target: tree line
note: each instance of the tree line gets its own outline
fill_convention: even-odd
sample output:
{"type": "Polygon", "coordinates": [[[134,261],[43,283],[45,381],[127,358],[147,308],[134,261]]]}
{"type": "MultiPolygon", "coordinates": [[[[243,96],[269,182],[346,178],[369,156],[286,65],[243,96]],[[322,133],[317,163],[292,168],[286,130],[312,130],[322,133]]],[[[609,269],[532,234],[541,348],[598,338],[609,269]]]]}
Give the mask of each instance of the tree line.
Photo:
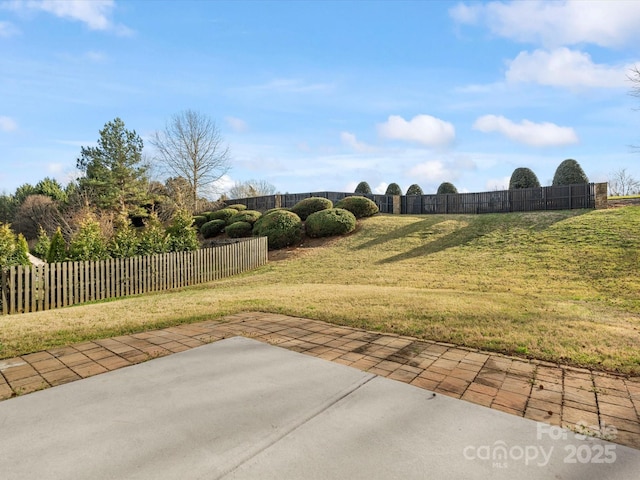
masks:
{"type": "Polygon", "coordinates": [[[82,175],[64,187],[54,179],[47,177],[35,185],[23,184],[14,193],[0,195],[0,265],[28,264],[28,244],[32,244],[32,253],[49,262],[72,260],[91,260],[197,249],[199,245],[192,215],[200,209],[211,210],[217,204],[203,195],[205,188],[221,178],[230,169],[230,154],[215,123],[202,114],[188,110],[171,118],[164,129],[153,136],[151,142],[158,152],[153,164],[168,177],[164,182],[150,180],[151,162],[143,157],[143,141],[135,131],[127,129],[120,117],[108,122],[100,131],[96,146],[82,147],[75,165],[82,175]]]}

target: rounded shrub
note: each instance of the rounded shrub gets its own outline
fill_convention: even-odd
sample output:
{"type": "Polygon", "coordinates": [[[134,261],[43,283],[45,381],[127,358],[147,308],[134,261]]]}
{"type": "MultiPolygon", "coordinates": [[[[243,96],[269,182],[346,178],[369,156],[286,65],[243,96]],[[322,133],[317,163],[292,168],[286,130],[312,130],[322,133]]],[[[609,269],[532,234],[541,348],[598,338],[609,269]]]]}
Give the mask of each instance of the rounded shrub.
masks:
{"type": "Polygon", "coordinates": [[[226,224],[232,216],[238,213],[238,210],[230,208],[225,208],[212,212],[208,216],[208,221],[217,220],[224,220],[226,224]]]}
{"type": "Polygon", "coordinates": [[[371,189],[369,185],[366,181],[361,181],[357,186],[354,192],[354,193],[358,194],[363,195],[371,194],[372,193],[371,189]]]}
{"type": "Polygon", "coordinates": [[[248,237],[252,235],[252,231],[253,227],[251,223],[244,221],[237,221],[225,227],[225,233],[231,238],[237,238],[248,237]]]}
{"type": "Polygon", "coordinates": [[[238,211],[242,211],[247,210],[247,206],[243,204],[235,204],[225,207],[228,208],[233,209],[238,211]]]}
{"type": "Polygon", "coordinates": [[[333,208],[333,202],[327,198],[317,197],[311,197],[302,200],[292,207],[291,211],[299,216],[302,221],[306,220],[309,215],[319,211],[333,208]]]}
{"type": "Polygon", "coordinates": [[[246,222],[252,225],[263,215],[261,213],[255,210],[243,210],[245,211],[240,211],[234,215],[228,220],[228,224],[230,225],[237,222],[246,222]]]}
{"type": "Polygon", "coordinates": [[[274,212],[281,211],[291,211],[291,209],[282,207],[277,207],[266,210],[262,215],[265,216],[263,215],[268,215],[274,212]]]}
{"type": "Polygon", "coordinates": [[[224,229],[226,225],[226,221],[222,219],[215,219],[217,220],[212,220],[203,224],[200,229],[200,233],[202,234],[204,238],[210,238],[220,234],[224,229]]]}
{"type": "Polygon", "coordinates": [[[385,195],[402,195],[402,191],[400,187],[397,183],[393,183],[389,184],[386,190],[385,195]]]}
{"type": "Polygon", "coordinates": [[[306,234],[310,237],[324,237],[347,234],[355,229],[356,225],[356,217],[350,211],[340,208],[332,208],[312,213],[307,219],[305,226],[306,234]]]}
{"type": "Polygon", "coordinates": [[[357,196],[351,196],[343,199],[336,204],[334,207],[348,210],[357,218],[369,217],[374,215],[379,212],[378,206],[371,200],[365,197],[357,196]]]}
{"type": "Polygon", "coordinates": [[[560,185],[582,184],[589,183],[588,178],[577,161],[573,159],[566,159],[557,168],[555,172],[552,184],[553,186],[560,185]]]}
{"type": "Polygon", "coordinates": [[[407,190],[406,195],[423,195],[423,191],[421,188],[418,184],[412,184],[407,190]]]}
{"type": "Polygon", "coordinates": [[[518,189],[540,187],[540,183],[537,177],[534,172],[530,169],[525,167],[519,167],[514,170],[510,179],[509,188],[510,190],[514,189],[518,189]]]}
{"type": "Polygon", "coordinates": [[[193,217],[195,226],[199,229],[208,221],[209,221],[207,216],[203,214],[204,215],[197,215],[193,217]]]}
{"type": "Polygon", "coordinates": [[[296,243],[300,241],[302,237],[302,221],[295,213],[284,210],[278,210],[262,216],[254,225],[253,232],[253,236],[266,236],[268,240],[268,245],[269,249],[279,249],[296,243]]]}
{"type": "Polygon", "coordinates": [[[438,188],[437,193],[438,195],[443,194],[456,194],[458,193],[457,189],[452,183],[448,182],[442,182],[438,188]]]}

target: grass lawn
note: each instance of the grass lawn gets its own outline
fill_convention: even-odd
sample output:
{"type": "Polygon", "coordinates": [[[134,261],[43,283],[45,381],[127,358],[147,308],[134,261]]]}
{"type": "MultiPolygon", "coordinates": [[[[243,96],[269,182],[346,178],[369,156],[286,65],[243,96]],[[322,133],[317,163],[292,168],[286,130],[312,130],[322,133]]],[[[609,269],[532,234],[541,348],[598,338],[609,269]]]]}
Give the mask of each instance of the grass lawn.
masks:
{"type": "Polygon", "coordinates": [[[361,221],[359,228],[351,235],[322,242],[306,242],[301,248],[273,253],[276,259],[258,270],[221,281],[170,292],[35,313],[0,317],[0,356],[8,357],[72,342],[224,316],[230,313],[259,310],[300,316],[379,331],[387,331],[481,349],[622,373],[640,375],[640,210],[639,206],[596,211],[573,211],[475,215],[380,215],[361,221]]]}

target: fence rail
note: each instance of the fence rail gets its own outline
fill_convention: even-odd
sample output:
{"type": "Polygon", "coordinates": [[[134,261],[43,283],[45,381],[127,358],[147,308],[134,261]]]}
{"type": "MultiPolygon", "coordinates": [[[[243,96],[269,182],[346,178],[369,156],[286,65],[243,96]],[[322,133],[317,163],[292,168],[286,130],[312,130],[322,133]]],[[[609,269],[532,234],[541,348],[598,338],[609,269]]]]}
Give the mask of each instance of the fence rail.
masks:
{"type": "MultiPolygon", "coordinates": [[[[365,196],[375,202],[381,213],[420,214],[470,214],[569,209],[594,208],[596,204],[596,194],[595,183],[560,186],[554,186],[475,193],[399,196],[401,202],[393,202],[398,196],[369,194],[365,196]]],[[[309,193],[285,194],[229,200],[229,203],[240,203],[246,205],[248,209],[264,211],[275,207],[290,208],[301,200],[310,197],[324,197],[336,203],[346,197],[355,195],[354,193],[334,192],[313,192],[309,193]]]]}
{"type": "Polygon", "coordinates": [[[267,263],[267,237],[258,237],[220,246],[192,251],[109,260],[58,263],[27,267],[15,266],[1,272],[0,298],[2,314],[25,313],[58,308],[86,302],[172,289],[216,280],[256,268],[267,263]]]}

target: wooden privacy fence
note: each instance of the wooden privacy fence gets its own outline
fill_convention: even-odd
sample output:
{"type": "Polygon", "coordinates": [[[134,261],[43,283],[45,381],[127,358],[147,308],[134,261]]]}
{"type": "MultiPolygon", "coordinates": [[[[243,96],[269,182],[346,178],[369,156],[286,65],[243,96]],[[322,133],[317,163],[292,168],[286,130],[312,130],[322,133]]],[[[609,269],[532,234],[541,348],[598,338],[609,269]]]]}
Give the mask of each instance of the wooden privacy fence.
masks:
{"type": "Polygon", "coordinates": [[[58,308],[86,302],[172,289],[207,282],[237,274],[267,264],[267,237],[258,237],[224,245],[190,252],[182,252],[109,260],[58,263],[27,267],[15,266],[1,272],[0,295],[2,314],[25,313],[58,308]]]}
{"type": "Polygon", "coordinates": [[[475,193],[411,196],[402,196],[402,202],[401,213],[412,214],[472,214],[576,209],[595,208],[595,185],[592,183],[561,186],[553,186],[475,193]]]}
{"type": "MultiPolygon", "coordinates": [[[[322,192],[300,193],[294,194],[284,194],[228,200],[227,203],[232,204],[237,203],[246,205],[248,209],[262,211],[274,208],[291,208],[303,199],[311,197],[320,197],[330,199],[334,204],[347,197],[357,195],[353,193],[335,192],[322,192]]],[[[387,195],[378,195],[370,194],[365,196],[376,203],[381,213],[394,213],[393,208],[393,196],[387,195]]]]}
{"type": "MultiPolygon", "coordinates": [[[[476,193],[415,195],[407,196],[378,195],[372,194],[365,196],[375,202],[381,213],[408,214],[470,214],[572,209],[596,208],[596,185],[591,183],[561,186],[552,186],[476,193]]],[[[346,197],[357,195],[353,193],[335,192],[310,192],[312,193],[284,194],[228,200],[228,204],[239,203],[246,205],[248,209],[263,211],[273,208],[291,208],[301,200],[310,197],[321,197],[330,199],[334,204],[346,197]]],[[[604,194],[606,200],[606,188],[604,194]]]]}

